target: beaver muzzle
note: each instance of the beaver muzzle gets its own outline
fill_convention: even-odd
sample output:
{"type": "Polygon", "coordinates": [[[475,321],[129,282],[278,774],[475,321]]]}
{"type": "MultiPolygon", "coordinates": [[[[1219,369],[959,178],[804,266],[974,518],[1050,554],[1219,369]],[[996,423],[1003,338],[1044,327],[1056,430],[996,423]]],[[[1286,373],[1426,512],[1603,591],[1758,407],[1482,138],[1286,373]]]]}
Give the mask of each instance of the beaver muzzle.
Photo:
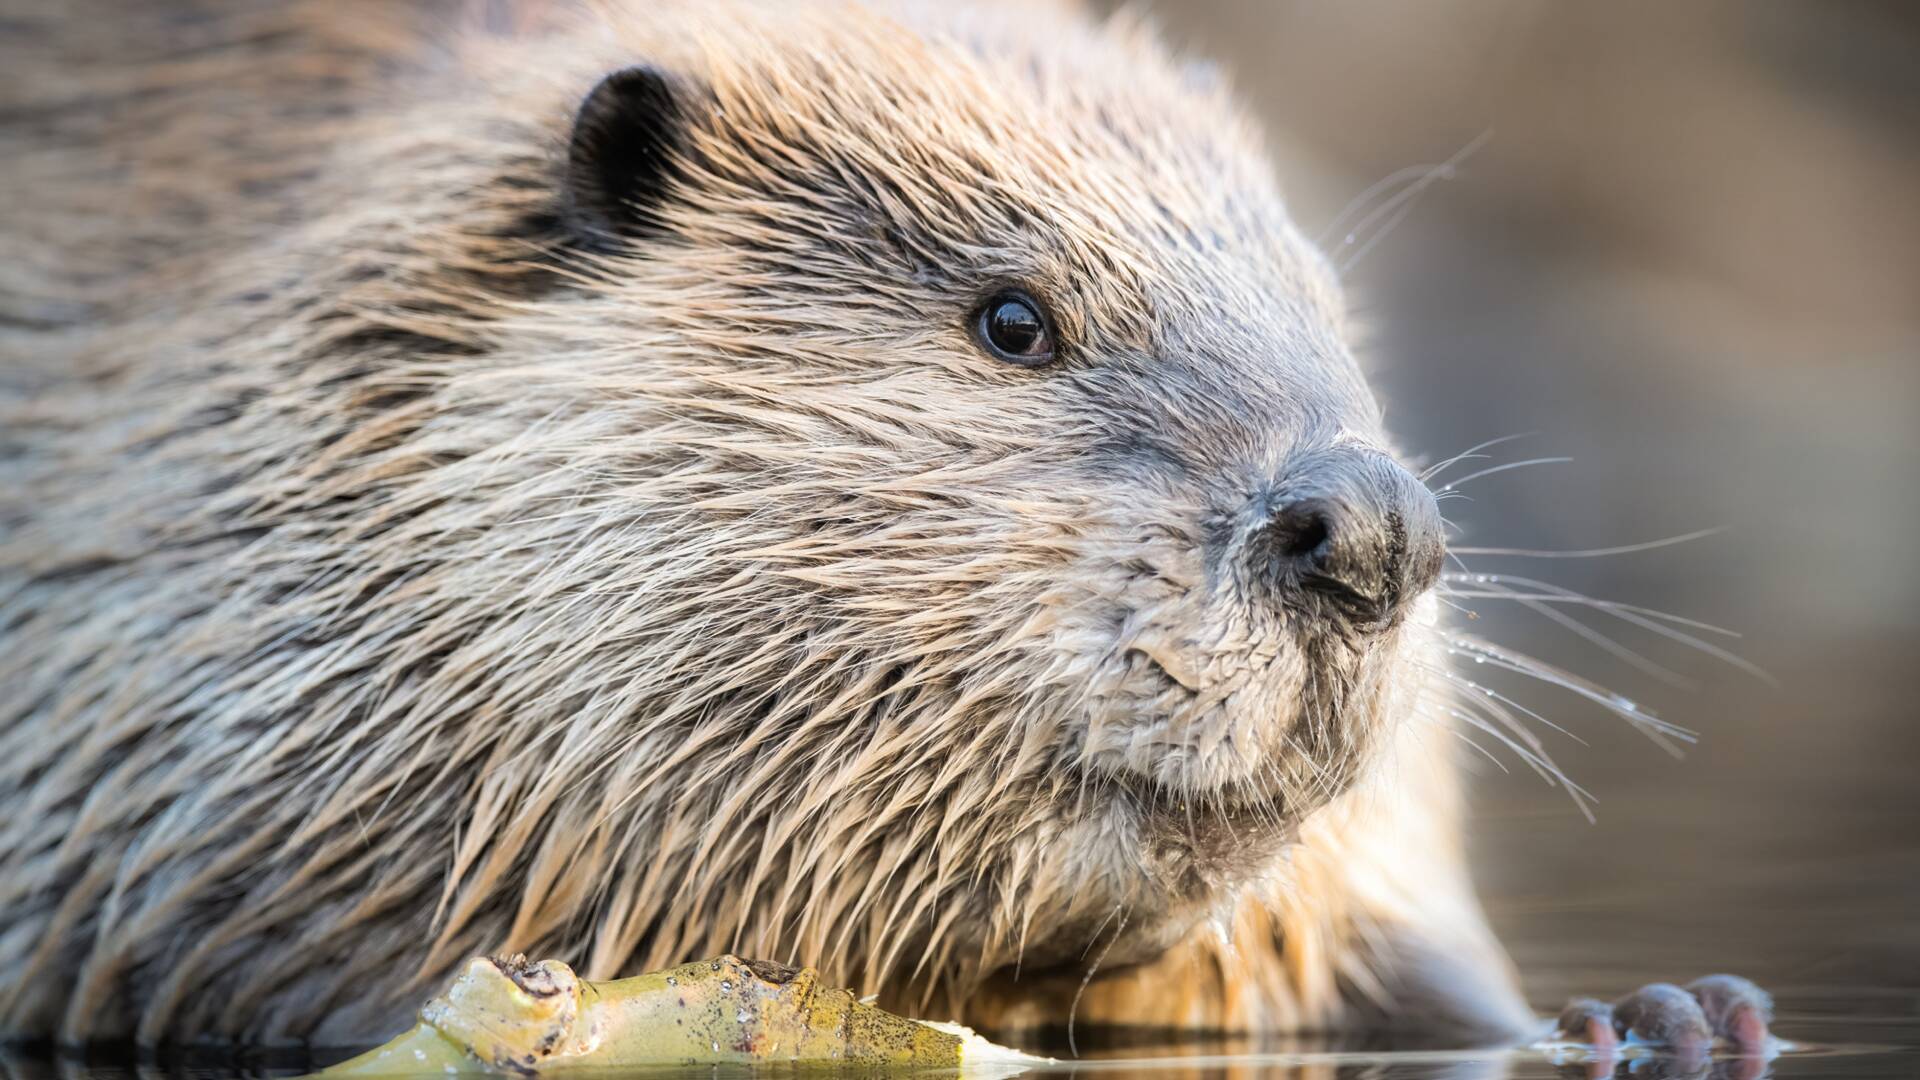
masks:
{"type": "Polygon", "coordinates": [[[1444,555],[1444,535],[1435,497],[1411,473],[1383,453],[1366,448],[1341,446],[1311,452],[1295,460],[1277,486],[1255,496],[1239,554],[1251,588],[1271,603],[1287,608],[1332,608],[1357,628],[1384,628],[1397,623],[1409,604],[1437,581],[1444,555]]]}

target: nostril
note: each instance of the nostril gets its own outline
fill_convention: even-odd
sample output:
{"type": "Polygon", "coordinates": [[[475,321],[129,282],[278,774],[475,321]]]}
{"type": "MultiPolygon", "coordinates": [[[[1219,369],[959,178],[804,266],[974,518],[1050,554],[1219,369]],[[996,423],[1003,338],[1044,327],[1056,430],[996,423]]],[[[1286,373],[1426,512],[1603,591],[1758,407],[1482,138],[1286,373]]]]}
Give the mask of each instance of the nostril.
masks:
{"type": "Polygon", "coordinates": [[[1336,543],[1336,507],[1322,498],[1303,498],[1275,509],[1260,528],[1258,543],[1276,569],[1291,567],[1307,573],[1318,573],[1327,567],[1336,543]]]}
{"type": "Polygon", "coordinates": [[[1238,557],[1250,580],[1263,586],[1264,600],[1284,606],[1297,603],[1316,604],[1316,610],[1338,610],[1358,620],[1385,625],[1434,582],[1445,545],[1433,496],[1409,473],[1381,452],[1337,446],[1294,462],[1276,490],[1260,493],[1247,509],[1265,518],[1255,518],[1238,557]]]}
{"type": "Polygon", "coordinates": [[[1320,499],[1304,499],[1287,504],[1275,512],[1264,527],[1267,544],[1272,555],[1291,561],[1318,564],[1324,562],[1328,555],[1332,538],[1332,507],[1320,499]]]}
{"type": "Polygon", "coordinates": [[[1386,590],[1386,536],[1371,518],[1356,514],[1342,499],[1318,494],[1296,498],[1273,509],[1254,537],[1255,565],[1279,597],[1299,594],[1292,591],[1303,588],[1322,595],[1334,593],[1360,603],[1380,603],[1386,590]]]}

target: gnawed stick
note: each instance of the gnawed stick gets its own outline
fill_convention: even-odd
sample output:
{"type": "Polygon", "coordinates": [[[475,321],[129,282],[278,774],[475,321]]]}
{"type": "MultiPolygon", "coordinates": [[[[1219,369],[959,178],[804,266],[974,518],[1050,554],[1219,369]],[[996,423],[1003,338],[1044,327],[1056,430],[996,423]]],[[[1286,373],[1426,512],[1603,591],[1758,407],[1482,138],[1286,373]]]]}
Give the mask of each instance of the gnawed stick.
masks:
{"type": "Polygon", "coordinates": [[[319,1073],[331,1077],[479,1073],[539,1074],[571,1068],[685,1064],[790,1062],[957,1069],[1008,1074],[1045,1060],[996,1045],[961,1027],[916,1022],[862,1003],[846,990],[820,986],[815,971],[726,957],[600,984],[578,979],[566,965],[553,961],[530,963],[523,958],[470,960],[446,990],[422,1008],[418,1025],[395,1040],[319,1073]]]}

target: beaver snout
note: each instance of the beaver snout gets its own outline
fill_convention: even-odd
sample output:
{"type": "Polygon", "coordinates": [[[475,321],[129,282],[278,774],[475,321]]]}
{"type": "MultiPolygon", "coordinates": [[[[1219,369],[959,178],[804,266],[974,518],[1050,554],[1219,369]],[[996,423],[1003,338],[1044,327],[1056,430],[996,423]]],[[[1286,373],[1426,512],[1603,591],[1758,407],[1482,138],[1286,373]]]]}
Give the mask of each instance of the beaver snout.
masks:
{"type": "Polygon", "coordinates": [[[1290,608],[1326,598],[1356,624],[1390,624],[1439,577],[1445,538],[1435,498],[1422,483],[1385,454],[1364,448],[1340,447],[1316,451],[1293,462],[1279,486],[1256,496],[1252,529],[1246,534],[1242,555],[1249,579],[1268,601],[1290,608]]]}

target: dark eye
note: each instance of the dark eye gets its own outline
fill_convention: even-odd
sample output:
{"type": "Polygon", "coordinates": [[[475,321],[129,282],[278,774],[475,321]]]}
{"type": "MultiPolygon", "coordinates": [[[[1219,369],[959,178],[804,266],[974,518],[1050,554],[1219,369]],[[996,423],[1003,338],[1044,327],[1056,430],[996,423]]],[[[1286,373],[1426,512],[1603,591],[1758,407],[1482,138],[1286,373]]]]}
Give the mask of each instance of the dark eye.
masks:
{"type": "Polygon", "coordinates": [[[1038,302],[1024,293],[1010,290],[995,295],[984,306],[979,317],[977,335],[985,347],[999,359],[1024,367],[1037,367],[1049,363],[1054,358],[1055,344],[1050,323],[1038,302]]]}

